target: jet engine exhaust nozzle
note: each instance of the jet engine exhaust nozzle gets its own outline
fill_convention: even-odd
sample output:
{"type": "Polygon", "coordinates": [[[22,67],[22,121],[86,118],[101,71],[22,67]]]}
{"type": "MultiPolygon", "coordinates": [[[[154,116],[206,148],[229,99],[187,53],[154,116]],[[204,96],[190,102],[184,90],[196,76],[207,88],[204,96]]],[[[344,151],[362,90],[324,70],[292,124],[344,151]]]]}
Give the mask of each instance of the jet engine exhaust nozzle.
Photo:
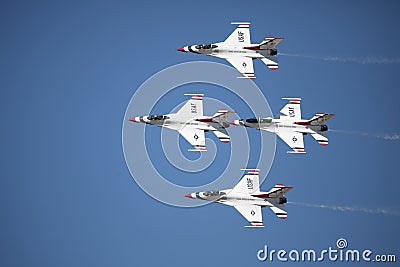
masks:
{"type": "Polygon", "coordinates": [[[323,132],[328,130],[328,126],[326,125],[321,125],[320,131],[322,131],[323,132]]]}
{"type": "Polygon", "coordinates": [[[287,203],[287,198],[286,197],[282,197],[280,198],[279,199],[279,204],[283,204],[287,203]]]}

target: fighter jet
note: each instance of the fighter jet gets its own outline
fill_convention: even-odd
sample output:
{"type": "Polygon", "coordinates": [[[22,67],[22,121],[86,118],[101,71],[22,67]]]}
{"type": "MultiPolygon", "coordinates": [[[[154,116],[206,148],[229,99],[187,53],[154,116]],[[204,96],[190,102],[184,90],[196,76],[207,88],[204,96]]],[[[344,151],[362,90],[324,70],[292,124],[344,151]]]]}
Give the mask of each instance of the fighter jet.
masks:
{"type": "Polygon", "coordinates": [[[260,44],[251,44],[249,27],[250,23],[246,22],[234,22],[230,23],[239,25],[224,42],[209,44],[194,45],[178,48],[178,51],[185,52],[189,52],[207,55],[226,59],[229,63],[235,67],[243,76],[237,78],[255,78],[253,66],[253,60],[259,58],[267,65],[269,69],[274,70],[278,69],[277,50],[275,47],[284,38],[266,37],[260,44]]]}
{"type": "Polygon", "coordinates": [[[203,116],[203,101],[202,103],[203,94],[184,94],[192,97],[177,113],[162,115],[141,116],[128,119],[133,122],[150,124],[178,131],[194,148],[188,151],[206,151],[205,140],[205,132],[211,131],[219,138],[222,143],[227,143],[231,140],[225,128],[229,127],[231,125],[226,120],[236,112],[223,109],[220,110],[212,116],[203,116]]]}
{"type": "Polygon", "coordinates": [[[261,208],[268,207],[273,211],[278,218],[283,219],[287,218],[287,213],[285,205],[284,205],[287,201],[285,194],[293,188],[292,186],[285,186],[282,184],[276,184],[272,189],[267,192],[261,192],[259,188],[259,169],[241,169],[247,171],[247,172],[235,187],[231,189],[216,191],[197,192],[184,195],[189,198],[205,200],[232,206],[242,214],[245,219],[252,224],[244,227],[264,227],[261,208]]]}
{"type": "Polygon", "coordinates": [[[328,127],[325,123],[335,115],[333,114],[317,113],[314,117],[309,120],[303,120],[301,117],[301,113],[300,104],[301,98],[281,98],[289,101],[280,112],[280,116],[278,119],[272,118],[252,118],[244,120],[235,120],[230,122],[230,124],[254,128],[275,133],[294,150],[287,153],[306,153],[304,149],[303,135],[311,134],[310,135],[323,146],[328,146],[328,138],[326,134],[328,127]]]}

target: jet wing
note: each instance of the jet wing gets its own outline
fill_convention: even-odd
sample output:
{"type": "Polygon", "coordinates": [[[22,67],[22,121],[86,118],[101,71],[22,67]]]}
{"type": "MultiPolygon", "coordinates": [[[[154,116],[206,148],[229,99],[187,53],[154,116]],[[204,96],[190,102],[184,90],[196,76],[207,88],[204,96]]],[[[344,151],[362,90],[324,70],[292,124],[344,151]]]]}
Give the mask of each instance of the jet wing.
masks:
{"type": "Polygon", "coordinates": [[[253,61],[251,58],[247,57],[240,57],[236,56],[234,57],[230,57],[226,58],[227,61],[241,73],[242,73],[244,77],[237,77],[240,78],[255,78],[254,74],[253,61]]]}
{"type": "Polygon", "coordinates": [[[294,150],[292,151],[287,153],[305,153],[304,149],[303,134],[298,132],[286,131],[282,131],[284,132],[277,132],[277,135],[287,144],[294,150]]]}
{"type": "Polygon", "coordinates": [[[203,94],[184,94],[192,97],[188,100],[180,109],[175,115],[177,117],[191,119],[198,116],[203,116],[203,101],[202,103],[203,94]]]}
{"type": "Polygon", "coordinates": [[[179,130],[179,132],[190,144],[194,146],[194,149],[188,151],[206,151],[204,130],[199,129],[187,126],[185,126],[179,130]]]}
{"type": "Polygon", "coordinates": [[[300,104],[301,98],[283,98],[281,99],[288,100],[289,100],[289,103],[287,104],[281,109],[280,114],[280,119],[285,120],[296,121],[300,121],[301,119],[301,113],[300,104]]]}
{"type": "Polygon", "coordinates": [[[237,205],[233,206],[242,214],[242,216],[252,224],[252,227],[263,227],[261,207],[256,205],[248,204],[244,204],[246,205],[237,205]]]}
{"type": "Polygon", "coordinates": [[[247,172],[242,178],[239,182],[228,194],[236,193],[243,194],[256,194],[260,192],[259,189],[260,185],[259,180],[259,169],[241,169],[247,171],[247,172]]]}
{"type": "MultiPolygon", "coordinates": [[[[176,113],[168,114],[166,115],[172,120],[177,120],[189,122],[195,118],[201,116],[199,117],[203,116],[203,101],[202,103],[203,94],[184,94],[191,97],[176,113]]],[[[180,124],[172,123],[168,122],[165,122],[161,125],[159,126],[163,127],[178,131],[180,132],[186,126],[182,127],[180,124]]]]}
{"type": "Polygon", "coordinates": [[[233,22],[230,24],[237,24],[239,25],[230,35],[224,42],[225,44],[234,45],[249,45],[250,43],[250,31],[249,29],[250,23],[246,22],[233,22]]]}

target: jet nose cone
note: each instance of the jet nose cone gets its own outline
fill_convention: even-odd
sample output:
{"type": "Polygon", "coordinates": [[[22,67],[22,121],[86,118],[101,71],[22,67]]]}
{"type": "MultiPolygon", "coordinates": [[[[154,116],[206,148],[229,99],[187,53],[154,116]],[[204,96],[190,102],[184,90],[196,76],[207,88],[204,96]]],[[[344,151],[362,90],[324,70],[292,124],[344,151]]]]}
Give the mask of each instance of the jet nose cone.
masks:
{"type": "Polygon", "coordinates": [[[182,47],[180,48],[179,48],[176,50],[183,52],[185,52],[184,48],[182,47]]]}
{"type": "Polygon", "coordinates": [[[134,117],[132,118],[130,118],[129,121],[134,122],[140,122],[134,117]]]}
{"type": "Polygon", "coordinates": [[[186,194],[185,197],[189,198],[193,198],[191,194],[186,194]]]}
{"type": "Polygon", "coordinates": [[[241,125],[239,120],[234,120],[230,122],[229,123],[229,124],[234,125],[240,126],[241,125]]]}

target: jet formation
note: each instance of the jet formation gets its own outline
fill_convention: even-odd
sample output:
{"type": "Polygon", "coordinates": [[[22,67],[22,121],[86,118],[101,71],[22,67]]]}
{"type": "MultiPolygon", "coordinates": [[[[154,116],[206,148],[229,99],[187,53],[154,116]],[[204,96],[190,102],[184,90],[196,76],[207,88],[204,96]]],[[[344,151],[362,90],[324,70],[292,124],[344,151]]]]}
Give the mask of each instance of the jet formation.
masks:
{"type": "MultiPolygon", "coordinates": [[[[289,102],[281,110],[278,118],[253,118],[227,121],[236,112],[223,109],[211,116],[203,116],[203,94],[184,94],[192,97],[176,112],[164,115],[154,115],[134,117],[130,118],[131,122],[150,124],[178,131],[194,148],[189,150],[202,152],[207,151],[205,141],[205,132],[211,131],[224,143],[230,142],[230,138],[226,129],[231,125],[242,126],[275,133],[292,149],[289,153],[305,153],[303,135],[310,135],[322,146],[328,145],[328,137],[326,133],[328,129],[326,122],[335,114],[318,113],[310,119],[302,119],[300,104],[302,98],[281,98],[289,102]]],[[[285,195],[294,187],[277,184],[267,192],[260,192],[259,175],[259,169],[241,169],[247,172],[234,188],[213,191],[196,192],[184,195],[189,198],[214,202],[234,207],[251,225],[245,227],[263,227],[262,208],[269,207],[277,217],[283,219],[287,218],[286,204],[287,200],[285,195]]],[[[232,65],[242,74],[241,78],[255,78],[253,60],[259,58],[272,70],[278,69],[278,52],[276,47],[284,38],[267,37],[261,42],[253,45],[250,40],[250,22],[233,22],[237,27],[228,37],[225,41],[208,44],[192,45],[178,48],[178,51],[199,54],[226,59],[232,65]]]]}
{"type": "Polygon", "coordinates": [[[250,23],[246,22],[233,22],[230,24],[238,25],[237,27],[229,36],[225,41],[209,44],[192,45],[179,48],[177,51],[201,54],[225,59],[243,75],[243,76],[237,78],[255,78],[253,64],[253,60],[259,58],[266,64],[269,69],[274,70],[278,69],[278,61],[277,56],[278,52],[275,46],[284,39],[282,38],[276,38],[271,36],[267,37],[260,43],[256,44],[252,44],[250,40],[250,23]]]}
{"type": "Polygon", "coordinates": [[[326,122],[335,115],[334,114],[318,113],[312,118],[309,120],[305,120],[301,118],[301,110],[300,106],[301,98],[281,98],[285,100],[289,100],[289,103],[284,106],[280,112],[279,118],[251,118],[244,120],[235,120],[230,122],[230,124],[248,127],[270,132],[275,133],[293,150],[287,153],[305,153],[303,136],[309,134],[323,146],[328,146],[328,138],[326,133],[328,129],[326,122]]]}
{"type": "Polygon", "coordinates": [[[132,122],[149,124],[178,131],[194,148],[188,151],[207,151],[205,143],[205,132],[211,131],[218,137],[221,142],[226,143],[230,142],[230,138],[228,133],[226,130],[230,125],[227,120],[231,116],[236,113],[234,111],[230,111],[223,109],[217,110],[219,111],[212,116],[203,116],[203,94],[184,94],[192,97],[179,110],[178,112],[164,115],[154,115],[134,117],[128,120],[132,122]]]}
{"type": "Polygon", "coordinates": [[[283,219],[287,218],[287,212],[284,204],[287,203],[287,198],[284,196],[294,187],[281,184],[277,184],[267,192],[260,192],[259,175],[259,169],[241,169],[247,171],[247,172],[239,182],[233,189],[214,191],[197,192],[185,195],[186,197],[196,199],[210,201],[234,207],[251,225],[245,227],[264,227],[263,223],[262,212],[262,207],[269,207],[275,214],[278,218],[283,219]]]}

